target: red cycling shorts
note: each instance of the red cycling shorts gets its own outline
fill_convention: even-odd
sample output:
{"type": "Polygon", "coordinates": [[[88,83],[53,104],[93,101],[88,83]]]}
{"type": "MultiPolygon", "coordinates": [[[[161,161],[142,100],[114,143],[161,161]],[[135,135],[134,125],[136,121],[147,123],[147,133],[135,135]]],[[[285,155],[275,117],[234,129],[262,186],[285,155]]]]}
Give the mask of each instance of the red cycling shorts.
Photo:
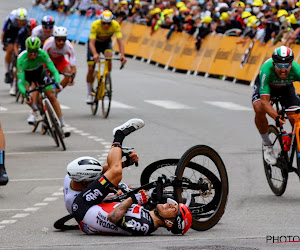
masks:
{"type": "Polygon", "coordinates": [[[52,58],[51,56],[51,59],[53,62],[55,66],[59,72],[63,72],[63,71],[66,66],[70,65],[69,61],[66,58],[62,56],[60,57],[52,58]]]}

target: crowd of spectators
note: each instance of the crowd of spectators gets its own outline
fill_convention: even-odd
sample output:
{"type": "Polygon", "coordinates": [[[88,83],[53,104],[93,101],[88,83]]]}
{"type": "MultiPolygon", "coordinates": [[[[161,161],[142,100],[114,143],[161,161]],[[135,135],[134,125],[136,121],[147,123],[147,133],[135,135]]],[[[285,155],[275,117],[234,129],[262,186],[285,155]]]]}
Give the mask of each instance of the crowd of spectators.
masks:
{"type": "Polygon", "coordinates": [[[242,43],[250,39],[258,40],[263,44],[271,40],[271,46],[280,41],[289,46],[300,41],[300,1],[294,0],[205,0],[183,0],[179,1],[173,0],[151,0],[147,1],[143,0],[43,0],[35,0],[35,5],[42,5],[49,9],[61,11],[67,14],[74,13],[78,13],[81,15],[98,15],[105,9],[110,9],[114,14],[116,18],[119,22],[125,21],[150,25],[152,34],[161,28],[165,28],[169,29],[167,39],[169,39],[174,31],[185,32],[195,37],[195,45],[198,50],[201,46],[202,39],[208,34],[213,33],[218,33],[226,35],[232,35],[241,37],[240,42],[242,43]]]}

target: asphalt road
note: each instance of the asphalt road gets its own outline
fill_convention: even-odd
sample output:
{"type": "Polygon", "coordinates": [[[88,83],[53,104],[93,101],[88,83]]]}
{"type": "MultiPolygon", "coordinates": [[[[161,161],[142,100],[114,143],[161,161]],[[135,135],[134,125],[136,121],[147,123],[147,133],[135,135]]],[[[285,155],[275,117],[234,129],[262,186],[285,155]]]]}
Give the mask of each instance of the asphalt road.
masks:
{"type": "MultiPolygon", "coordinates": [[[[52,139],[48,136],[41,135],[39,131],[32,133],[26,121],[29,113],[28,107],[16,102],[8,93],[9,87],[4,81],[4,53],[0,51],[0,118],[6,137],[6,165],[10,181],[6,187],[0,187],[0,249],[97,249],[101,248],[114,249],[270,249],[299,249],[299,242],[272,244],[279,237],[297,236],[289,240],[299,240],[300,230],[299,178],[291,174],[286,192],[282,197],[275,197],[269,188],[264,173],[261,152],[261,141],[254,124],[254,115],[251,104],[252,87],[219,80],[175,73],[130,58],[125,68],[121,72],[115,62],[112,75],[113,83],[113,105],[108,119],[103,119],[99,111],[95,117],[91,115],[90,107],[85,104],[86,92],[85,76],[87,71],[86,60],[86,46],[75,45],[78,69],[75,85],[64,90],[58,98],[63,107],[66,122],[72,130],[72,136],[66,139],[67,152],[56,148],[52,139]],[[213,228],[204,232],[191,230],[184,236],[175,236],[163,229],[157,231],[150,237],[87,236],[79,231],[59,232],[53,228],[53,223],[67,213],[64,207],[62,188],[67,164],[76,157],[88,155],[98,158],[104,163],[112,140],[112,129],[133,117],[138,117],[145,121],[145,127],[126,138],[124,146],[134,146],[140,157],[140,166],[124,170],[123,180],[129,184],[137,186],[142,169],[155,160],[167,158],[179,158],[189,148],[198,144],[210,145],[221,155],[228,172],[230,186],[228,204],[224,215],[219,223],[213,228]]],[[[7,3],[1,10],[1,23],[10,10],[22,5],[28,8],[30,0],[7,3]]]]}

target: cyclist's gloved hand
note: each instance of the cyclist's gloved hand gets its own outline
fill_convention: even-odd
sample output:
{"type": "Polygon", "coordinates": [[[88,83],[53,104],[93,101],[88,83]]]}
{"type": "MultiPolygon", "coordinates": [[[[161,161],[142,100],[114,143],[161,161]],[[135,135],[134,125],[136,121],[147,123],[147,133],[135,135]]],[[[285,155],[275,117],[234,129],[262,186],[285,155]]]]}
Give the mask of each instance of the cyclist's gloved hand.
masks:
{"type": "Polygon", "coordinates": [[[58,83],[55,83],[56,88],[58,93],[62,91],[63,90],[63,86],[58,83]]]}
{"type": "Polygon", "coordinates": [[[133,194],[132,193],[131,198],[134,204],[138,204],[140,205],[144,204],[148,202],[148,195],[147,195],[145,190],[140,190],[139,193],[135,194],[133,194]]]}

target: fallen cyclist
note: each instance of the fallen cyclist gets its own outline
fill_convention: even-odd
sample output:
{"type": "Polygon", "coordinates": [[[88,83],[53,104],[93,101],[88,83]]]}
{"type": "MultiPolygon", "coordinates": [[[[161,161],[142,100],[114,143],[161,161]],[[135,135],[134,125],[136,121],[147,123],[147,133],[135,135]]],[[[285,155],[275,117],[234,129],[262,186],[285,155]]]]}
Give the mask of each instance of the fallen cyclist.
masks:
{"type": "Polygon", "coordinates": [[[111,191],[116,189],[122,178],[122,143],[126,136],[144,126],[144,122],[140,119],[132,119],[113,130],[114,140],[107,158],[108,168],[106,172],[95,180],[81,192],[76,197],[72,205],[72,212],[81,230],[87,234],[134,235],[149,235],[160,227],[164,227],[176,234],[185,234],[191,226],[192,220],[192,216],[190,211],[186,205],[174,201],[163,204],[158,204],[154,210],[150,211],[141,206],[148,202],[148,197],[144,189],[138,193],[133,195],[120,203],[119,202],[105,203],[103,201],[111,191]]]}

